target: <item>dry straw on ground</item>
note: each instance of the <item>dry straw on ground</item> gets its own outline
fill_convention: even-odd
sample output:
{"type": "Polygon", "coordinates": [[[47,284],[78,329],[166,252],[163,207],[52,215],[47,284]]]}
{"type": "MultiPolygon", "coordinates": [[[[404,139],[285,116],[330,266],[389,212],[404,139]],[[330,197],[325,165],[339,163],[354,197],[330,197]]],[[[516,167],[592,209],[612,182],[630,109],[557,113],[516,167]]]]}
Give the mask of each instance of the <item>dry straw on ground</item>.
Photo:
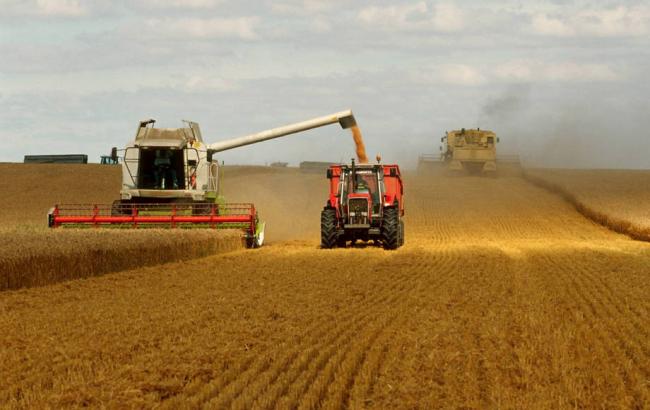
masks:
{"type": "MultiPolygon", "coordinates": [[[[326,180],[286,171],[265,175],[248,171],[246,184],[227,183],[229,196],[253,195],[270,224],[289,236],[292,227],[309,240],[274,243],[259,250],[236,252],[196,260],[122,272],[93,279],[0,294],[0,375],[0,407],[229,408],[455,408],[474,409],[497,408],[646,408],[650,400],[647,382],[650,371],[650,244],[631,240],[589,221],[564,200],[517,177],[407,178],[407,246],[391,253],[375,248],[320,250],[318,246],[318,214],[326,195],[326,180]]],[[[230,181],[244,180],[231,171],[230,181]]]]}
{"type": "Polygon", "coordinates": [[[237,232],[210,231],[128,230],[105,230],[87,229],[81,230],[5,229],[0,231],[0,291],[4,290],[46,285],[66,280],[84,278],[127,269],[201,257],[242,248],[241,234],[237,232]]]}

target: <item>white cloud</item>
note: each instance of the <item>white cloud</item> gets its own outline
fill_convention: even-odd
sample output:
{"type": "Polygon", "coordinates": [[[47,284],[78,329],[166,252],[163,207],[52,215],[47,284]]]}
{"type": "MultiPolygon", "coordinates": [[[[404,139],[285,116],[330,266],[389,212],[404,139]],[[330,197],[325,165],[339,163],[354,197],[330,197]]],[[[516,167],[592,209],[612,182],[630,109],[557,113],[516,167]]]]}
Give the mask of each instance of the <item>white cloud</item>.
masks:
{"type": "Polygon", "coordinates": [[[410,79],[413,83],[428,86],[450,85],[471,86],[483,85],[486,81],[486,77],[479,69],[466,64],[446,64],[420,67],[415,70],[410,70],[410,79]]]}
{"type": "Polygon", "coordinates": [[[433,23],[435,28],[441,31],[447,31],[451,32],[458,31],[464,28],[464,22],[465,18],[462,11],[459,8],[452,4],[441,3],[434,6],[434,12],[433,23]]]}
{"type": "Polygon", "coordinates": [[[440,76],[445,83],[457,85],[472,86],[480,85],[485,83],[486,79],[479,69],[463,64],[445,64],[440,69],[440,76]]]}
{"type": "Polygon", "coordinates": [[[543,35],[567,37],[565,36],[588,36],[603,37],[626,36],[642,36],[650,34],[650,6],[642,6],[630,7],[620,6],[615,8],[582,10],[574,13],[558,12],[555,16],[547,13],[537,13],[532,16],[531,25],[533,32],[543,35]]]}
{"type": "Polygon", "coordinates": [[[372,6],[362,9],[359,14],[359,19],[364,23],[370,26],[381,26],[395,28],[408,28],[422,21],[422,17],[427,13],[428,8],[425,2],[419,2],[412,4],[395,5],[384,7],[372,6]]]}
{"type": "Polygon", "coordinates": [[[551,63],[547,62],[527,60],[514,60],[499,65],[494,68],[493,73],[496,78],[504,81],[517,82],[602,82],[615,81],[621,79],[621,75],[609,66],[605,64],[592,63],[560,62],[551,63]]]}
{"type": "Polygon", "coordinates": [[[234,81],[209,75],[204,75],[196,74],[198,75],[193,75],[186,79],[183,84],[181,84],[176,88],[192,91],[224,91],[233,90],[238,88],[238,84],[234,81]]]}
{"type": "Polygon", "coordinates": [[[449,85],[471,87],[491,84],[518,83],[570,83],[607,82],[618,81],[622,79],[621,74],[607,64],[569,62],[548,62],[536,60],[512,60],[493,66],[483,64],[453,63],[420,67],[416,70],[410,70],[410,79],[412,83],[429,86],[440,86],[449,85]]]}
{"type": "Polygon", "coordinates": [[[559,19],[550,17],[545,14],[538,14],[534,16],[533,15],[532,24],[533,31],[539,34],[554,36],[571,36],[575,34],[575,29],[559,19]]]}
{"type": "Polygon", "coordinates": [[[166,8],[186,8],[199,9],[212,8],[224,2],[222,0],[139,0],[140,4],[147,7],[166,8]]]}
{"type": "Polygon", "coordinates": [[[73,17],[83,16],[88,14],[88,3],[84,4],[79,0],[31,0],[27,1],[11,0],[0,0],[0,16],[50,16],[73,17]]]}
{"type": "Polygon", "coordinates": [[[604,64],[582,64],[569,62],[567,63],[557,63],[546,65],[543,69],[542,76],[550,81],[613,81],[618,79],[619,77],[610,67],[604,64]]]}
{"type": "Polygon", "coordinates": [[[448,32],[461,30],[465,26],[463,13],[459,8],[449,3],[441,3],[431,7],[424,0],[420,2],[387,6],[370,6],[361,10],[358,15],[358,19],[366,26],[370,28],[380,28],[385,30],[398,31],[409,31],[432,30],[448,32]]]}
{"type": "Polygon", "coordinates": [[[254,17],[220,18],[215,18],[203,19],[199,18],[161,19],[151,19],[146,22],[149,29],[159,34],[175,37],[185,37],[201,39],[220,38],[236,38],[248,40],[252,40],[258,38],[256,30],[259,24],[260,18],[254,17]]]}
{"type": "Polygon", "coordinates": [[[354,4],[349,0],[286,0],[282,1],[270,1],[270,7],[272,12],[279,14],[297,15],[302,16],[327,13],[337,9],[343,8],[347,4],[349,5],[354,4]]]}
{"type": "Polygon", "coordinates": [[[66,16],[77,16],[84,15],[86,11],[81,5],[79,0],[37,0],[37,6],[40,14],[66,16]]]}
{"type": "Polygon", "coordinates": [[[316,33],[326,33],[331,31],[332,30],[332,26],[330,22],[326,19],[321,17],[316,17],[318,18],[313,19],[310,26],[311,30],[316,33]]]}

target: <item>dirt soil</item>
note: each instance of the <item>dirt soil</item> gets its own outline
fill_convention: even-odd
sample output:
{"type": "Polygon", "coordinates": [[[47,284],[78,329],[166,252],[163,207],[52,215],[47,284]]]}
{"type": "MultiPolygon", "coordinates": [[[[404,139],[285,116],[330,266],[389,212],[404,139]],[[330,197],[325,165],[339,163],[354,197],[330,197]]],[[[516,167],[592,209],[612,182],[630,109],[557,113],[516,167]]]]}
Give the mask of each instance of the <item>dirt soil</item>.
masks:
{"type": "Polygon", "coordinates": [[[394,252],[372,247],[326,250],[318,249],[318,220],[327,192],[325,177],[296,171],[247,168],[226,173],[228,199],[254,201],[268,224],[270,246],[43,287],[0,293],[0,375],[0,404],[4,407],[44,407],[81,406],[189,408],[503,408],[645,408],[650,405],[650,244],[629,239],[585,218],[567,201],[516,176],[406,177],[406,246],[394,252]]]}

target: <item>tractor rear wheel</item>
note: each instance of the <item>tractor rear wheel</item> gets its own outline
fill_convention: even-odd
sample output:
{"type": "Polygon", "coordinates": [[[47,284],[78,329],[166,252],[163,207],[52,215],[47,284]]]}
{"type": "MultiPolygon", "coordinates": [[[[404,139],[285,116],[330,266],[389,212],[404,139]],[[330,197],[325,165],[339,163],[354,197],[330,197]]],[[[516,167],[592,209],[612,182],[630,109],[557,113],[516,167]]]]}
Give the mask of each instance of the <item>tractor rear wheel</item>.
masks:
{"type": "Polygon", "coordinates": [[[381,233],[382,235],[382,242],[384,249],[394,250],[400,246],[400,221],[397,208],[392,207],[384,209],[384,213],[381,233]]]}
{"type": "Polygon", "coordinates": [[[336,246],[338,241],[337,228],[336,214],[336,210],[332,208],[325,208],[321,214],[321,248],[332,248],[336,246]]]}

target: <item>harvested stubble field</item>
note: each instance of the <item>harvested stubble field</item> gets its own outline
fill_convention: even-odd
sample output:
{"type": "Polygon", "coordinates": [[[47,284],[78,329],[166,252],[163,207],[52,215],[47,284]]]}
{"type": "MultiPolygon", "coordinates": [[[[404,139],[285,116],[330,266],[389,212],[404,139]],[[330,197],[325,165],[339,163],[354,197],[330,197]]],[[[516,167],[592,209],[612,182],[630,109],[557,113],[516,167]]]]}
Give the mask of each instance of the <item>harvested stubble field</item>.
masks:
{"type": "Polygon", "coordinates": [[[618,232],[624,233],[636,239],[650,241],[650,184],[650,173],[646,171],[618,170],[567,170],[535,169],[526,171],[526,176],[528,180],[553,192],[559,193],[576,206],[578,210],[586,216],[618,232]]]}
{"type": "Polygon", "coordinates": [[[600,408],[644,408],[649,405],[650,353],[650,245],[612,232],[582,216],[566,201],[517,177],[411,177],[407,179],[407,246],[391,253],[375,248],[318,250],[318,212],[327,186],[324,178],[287,171],[268,173],[253,169],[228,173],[230,198],[249,194],[279,236],[267,247],[135,270],[45,287],[0,293],[0,375],[0,402],[9,407],[80,406],[190,408],[600,408]],[[300,240],[281,241],[294,227],[300,240]]]}

